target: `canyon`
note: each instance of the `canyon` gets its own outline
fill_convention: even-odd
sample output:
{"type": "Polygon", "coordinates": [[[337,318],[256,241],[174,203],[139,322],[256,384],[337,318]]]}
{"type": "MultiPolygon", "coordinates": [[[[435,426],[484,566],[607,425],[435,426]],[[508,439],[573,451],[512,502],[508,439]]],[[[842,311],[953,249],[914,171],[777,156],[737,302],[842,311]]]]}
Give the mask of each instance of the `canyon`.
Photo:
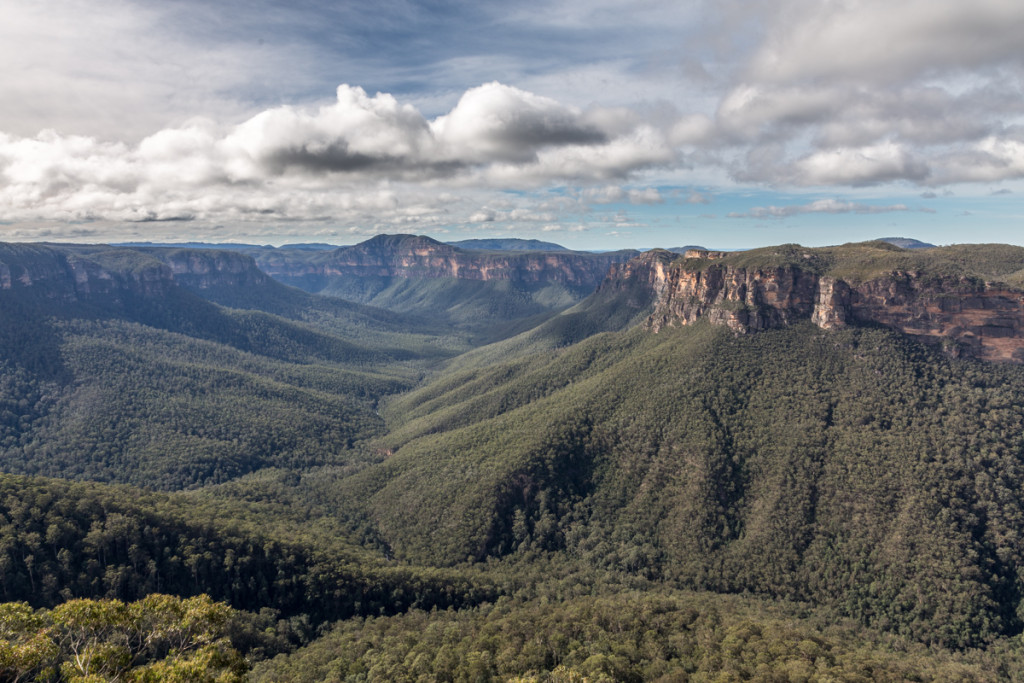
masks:
{"type": "Polygon", "coordinates": [[[280,250],[260,250],[252,253],[263,272],[282,282],[312,292],[322,291],[333,281],[344,278],[452,279],[486,282],[507,282],[524,285],[559,284],[585,295],[591,293],[601,282],[612,264],[624,262],[640,253],[634,250],[601,253],[561,251],[488,251],[464,249],[423,236],[407,235],[381,235],[356,245],[301,255],[280,250]]]}

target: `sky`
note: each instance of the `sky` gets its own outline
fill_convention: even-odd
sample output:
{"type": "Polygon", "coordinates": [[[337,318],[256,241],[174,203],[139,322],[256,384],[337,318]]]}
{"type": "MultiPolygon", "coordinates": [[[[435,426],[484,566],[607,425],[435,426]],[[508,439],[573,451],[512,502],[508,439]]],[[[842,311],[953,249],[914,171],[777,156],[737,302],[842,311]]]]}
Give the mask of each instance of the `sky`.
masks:
{"type": "Polygon", "coordinates": [[[938,244],[985,242],[1024,244],[1024,7],[1020,0],[474,0],[292,0],[0,0],[0,241],[118,242],[123,241],[353,244],[380,233],[421,233],[446,241],[483,237],[541,239],[580,249],[703,246],[736,249],[791,242],[814,246],[900,235],[938,244]]]}

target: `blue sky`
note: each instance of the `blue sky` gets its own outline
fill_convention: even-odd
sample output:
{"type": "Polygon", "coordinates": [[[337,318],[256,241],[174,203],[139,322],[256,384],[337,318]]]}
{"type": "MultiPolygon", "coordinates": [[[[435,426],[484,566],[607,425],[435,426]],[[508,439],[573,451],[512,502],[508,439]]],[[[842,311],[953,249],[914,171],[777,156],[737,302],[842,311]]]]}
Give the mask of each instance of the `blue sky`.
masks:
{"type": "Polygon", "coordinates": [[[817,245],[901,235],[940,244],[987,241],[1024,244],[1024,49],[1024,5],[1017,0],[805,0],[462,2],[395,0],[374,3],[162,0],[5,0],[0,12],[0,240],[306,242],[352,243],[380,233],[411,232],[452,240],[474,237],[537,237],[580,249],[697,245],[733,249],[786,242],[817,245]]]}

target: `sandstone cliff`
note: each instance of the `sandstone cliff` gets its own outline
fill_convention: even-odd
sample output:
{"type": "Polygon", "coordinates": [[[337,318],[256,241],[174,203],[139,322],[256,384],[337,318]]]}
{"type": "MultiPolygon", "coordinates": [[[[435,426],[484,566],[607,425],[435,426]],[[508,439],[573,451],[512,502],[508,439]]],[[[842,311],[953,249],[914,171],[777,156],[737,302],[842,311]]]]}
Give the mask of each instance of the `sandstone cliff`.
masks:
{"type": "Polygon", "coordinates": [[[151,254],[166,265],[178,284],[191,289],[202,290],[217,288],[250,288],[264,286],[270,281],[270,277],[259,269],[251,256],[237,252],[206,249],[147,249],[146,252],[151,254]]]}
{"type": "Polygon", "coordinates": [[[131,249],[100,246],[58,246],[27,244],[0,244],[0,290],[14,291],[64,304],[80,302],[123,302],[130,298],[161,298],[179,287],[196,290],[222,289],[227,290],[254,291],[272,280],[260,271],[250,256],[233,252],[190,249],[131,249]]]}
{"type": "Polygon", "coordinates": [[[104,299],[117,301],[129,296],[161,296],[174,286],[174,278],[169,268],[158,261],[128,249],[102,249],[94,252],[88,248],[62,248],[40,245],[0,244],[0,290],[18,291],[62,303],[104,299]]]}
{"type": "Polygon", "coordinates": [[[883,324],[926,342],[938,344],[953,356],[963,355],[988,360],[1024,362],[1024,291],[965,272],[951,273],[925,269],[871,269],[866,276],[861,271],[850,276],[849,251],[808,250],[788,262],[757,265],[755,257],[710,258],[696,253],[668,262],[664,253],[645,256],[616,271],[616,276],[642,280],[656,293],[654,309],[647,324],[655,333],[666,326],[685,325],[703,318],[743,334],[808,320],[827,330],[854,324],[883,324]]]}

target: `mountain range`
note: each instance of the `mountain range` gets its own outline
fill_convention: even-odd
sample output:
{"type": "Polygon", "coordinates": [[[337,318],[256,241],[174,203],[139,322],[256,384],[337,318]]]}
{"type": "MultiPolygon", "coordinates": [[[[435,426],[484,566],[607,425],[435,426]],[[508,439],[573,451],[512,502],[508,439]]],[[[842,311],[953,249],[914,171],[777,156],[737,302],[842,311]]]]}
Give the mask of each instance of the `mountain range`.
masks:
{"type": "MultiPolygon", "coordinates": [[[[820,248],[787,245],[736,252],[690,248],[595,254],[532,244],[445,244],[422,236],[392,235],[341,248],[54,245],[0,244],[0,568],[6,605],[25,600],[29,613],[80,599],[134,601],[154,593],[207,594],[235,610],[223,644],[247,658],[251,680],[681,680],[720,676],[742,679],[1012,679],[1024,661],[1024,495],[1024,248],[996,245],[903,248],[887,240],[820,248]]],[[[27,616],[0,634],[0,648],[42,642],[27,616]]],[[[25,661],[19,675],[45,678],[48,664],[25,661]]]]}

